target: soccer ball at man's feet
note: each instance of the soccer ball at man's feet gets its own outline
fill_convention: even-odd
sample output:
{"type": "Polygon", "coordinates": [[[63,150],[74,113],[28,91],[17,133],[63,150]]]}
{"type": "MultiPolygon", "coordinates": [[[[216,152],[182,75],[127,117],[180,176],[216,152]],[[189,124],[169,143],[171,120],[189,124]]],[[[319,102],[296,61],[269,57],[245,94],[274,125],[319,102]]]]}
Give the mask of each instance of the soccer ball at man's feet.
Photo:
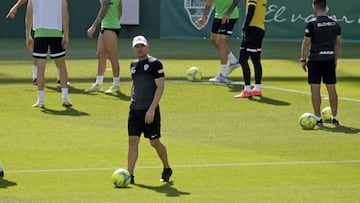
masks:
{"type": "Polygon", "coordinates": [[[112,181],[115,187],[125,188],[126,187],[130,184],[131,179],[131,175],[130,174],[126,169],[120,168],[116,170],[115,170],[112,175],[112,181]]]}
{"type": "Polygon", "coordinates": [[[189,67],[191,68],[187,69],[186,74],[187,81],[188,80],[193,82],[194,81],[200,81],[202,78],[202,74],[200,69],[196,67],[189,67]]]}
{"type": "Polygon", "coordinates": [[[322,110],[320,114],[321,114],[321,117],[324,122],[329,123],[331,122],[331,118],[332,114],[331,109],[328,105],[328,107],[326,107],[323,109],[322,110]]]}
{"type": "Polygon", "coordinates": [[[309,130],[313,129],[316,125],[317,124],[317,120],[315,116],[313,114],[309,113],[305,113],[301,115],[299,119],[299,123],[301,127],[305,130],[309,130]]]}

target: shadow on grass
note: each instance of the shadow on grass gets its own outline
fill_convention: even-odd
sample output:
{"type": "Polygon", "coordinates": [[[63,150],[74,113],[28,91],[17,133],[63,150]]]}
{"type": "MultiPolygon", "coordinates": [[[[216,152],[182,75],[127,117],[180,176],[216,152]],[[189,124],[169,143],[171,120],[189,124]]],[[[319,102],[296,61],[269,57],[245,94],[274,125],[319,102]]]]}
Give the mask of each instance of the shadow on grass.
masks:
{"type": "MultiPolygon", "coordinates": [[[[248,100],[253,101],[260,103],[268,104],[272,105],[281,106],[288,106],[292,104],[288,102],[275,99],[263,96],[261,97],[254,97],[248,98],[248,100]]],[[[236,92],[240,93],[244,86],[243,84],[228,84],[227,86],[230,90],[232,92],[236,92]]]]}
{"type": "Polygon", "coordinates": [[[291,105],[291,103],[279,100],[274,99],[267,97],[261,96],[263,97],[255,97],[249,98],[249,100],[254,101],[261,103],[274,105],[279,106],[287,106],[291,105]]]}
{"type": "Polygon", "coordinates": [[[129,101],[131,100],[131,96],[129,96],[121,92],[117,92],[119,93],[106,94],[106,95],[115,97],[125,101],[129,101]]]}
{"type": "Polygon", "coordinates": [[[71,107],[63,110],[58,110],[50,109],[45,107],[41,109],[42,112],[48,114],[63,116],[87,116],[91,114],[87,114],[89,113],[79,111],[71,107]]]}
{"type": "Polygon", "coordinates": [[[15,182],[13,182],[6,179],[0,178],[0,189],[5,189],[12,186],[16,186],[18,184],[15,182]]]}
{"type": "MultiPolygon", "coordinates": [[[[80,89],[73,86],[69,86],[69,94],[76,94],[93,95],[97,95],[93,93],[97,93],[98,92],[91,93],[87,93],[86,94],[85,89],[80,89]]],[[[121,92],[119,92],[117,93],[107,94],[103,93],[106,95],[115,97],[121,99],[119,100],[130,101],[131,99],[131,97],[121,92]]],[[[59,86],[46,86],[46,88],[52,90],[52,91],[61,92],[61,87],[59,86]]]]}
{"type": "MultiPolygon", "coordinates": [[[[77,88],[73,86],[69,86],[68,88],[69,90],[69,94],[85,94],[84,90],[82,89],[77,88]]],[[[45,86],[46,88],[56,92],[61,92],[61,86],[57,85],[58,86],[45,86]]]]}
{"type": "MultiPolygon", "coordinates": [[[[122,100],[126,101],[130,101],[131,99],[132,98],[124,93],[120,92],[107,94],[103,92],[100,93],[102,93],[109,96],[115,97],[122,100]]],[[[85,93],[84,94],[91,95],[95,95],[97,94],[91,93],[85,93]]]]}
{"type": "Polygon", "coordinates": [[[162,193],[169,197],[178,197],[182,195],[189,195],[192,193],[180,191],[174,187],[173,186],[173,181],[170,181],[163,185],[159,186],[149,186],[141,184],[134,184],[137,186],[141,188],[152,190],[159,193],[162,193]]]}
{"type": "Polygon", "coordinates": [[[356,134],[360,133],[360,129],[358,128],[350,127],[342,125],[338,126],[330,127],[324,125],[319,129],[331,132],[341,133],[350,134],[356,134]]]}

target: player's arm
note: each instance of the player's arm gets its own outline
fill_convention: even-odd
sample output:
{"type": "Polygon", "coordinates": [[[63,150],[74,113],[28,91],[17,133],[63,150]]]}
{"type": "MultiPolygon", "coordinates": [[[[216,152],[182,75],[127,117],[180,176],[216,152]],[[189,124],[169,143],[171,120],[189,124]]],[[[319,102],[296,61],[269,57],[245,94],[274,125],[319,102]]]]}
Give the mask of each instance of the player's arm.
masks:
{"type": "Polygon", "coordinates": [[[207,19],[213,3],[213,0],[206,0],[204,11],[202,17],[196,22],[197,26],[201,29],[205,26],[205,23],[207,19]]]}
{"type": "Polygon", "coordinates": [[[90,27],[87,32],[88,37],[92,38],[97,26],[99,25],[105,16],[110,5],[110,0],[104,0],[99,11],[97,16],[93,23],[90,27]]]}
{"type": "Polygon", "coordinates": [[[232,13],[238,4],[240,0],[233,0],[232,4],[231,5],[224,16],[222,20],[222,23],[228,22],[230,18],[231,13],[232,13]]]}
{"type": "Polygon", "coordinates": [[[248,4],[248,8],[246,17],[243,27],[243,31],[246,32],[253,18],[255,11],[256,6],[256,2],[251,2],[248,4]]]}
{"type": "Polygon", "coordinates": [[[6,17],[7,18],[11,17],[10,18],[12,19],[16,17],[16,14],[19,7],[20,7],[28,1],[26,0],[18,0],[9,11],[6,17]]]}
{"type": "Polygon", "coordinates": [[[310,51],[311,45],[311,37],[309,37],[305,36],[302,43],[301,54],[301,59],[302,67],[305,72],[307,71],[307,60],[306,60],[308,55],[310,51]]]}
{"type": "Polygon", "coordinates": [[[119,13],[119,18],[121,18],[122,14],[122,1],[120,0],[119,3],[118,11],[119,13]]]}
{"type": "Polygon", "coordinates": [[[337,64],[337,61],[340,55],[342,42],[341,37],[341,35],[338,35],[336,39],[335,46],[335,64],[337,64]]]}
{"type": "Polygon", "coordinates": [[[145,116],[145,123],[149,124],[152,123],[154,118],[155,112],[156,107],[158,106],[162,95],[164,90],[164,87],[165,77],[155,78],[156,91],[155,91],[153,100],[145,116]]]}
{"type": "Polygon", "coordinates": [[[28,2],[27,6],[25,20],[25,26],[26,42],[27,48],[32,51],[33,47],[33,40],[31,34],[33,18],[33,13],[32,0],[29,0],[29,4],[28,2]]]}
{"type": "Polygon", "coordinates": [[[62,9],[63,27],[63,36],[62,45],[64,49],[66,48],[69,42],[69,16],[67,0],[63,0],[62,3],[62,9]]]}

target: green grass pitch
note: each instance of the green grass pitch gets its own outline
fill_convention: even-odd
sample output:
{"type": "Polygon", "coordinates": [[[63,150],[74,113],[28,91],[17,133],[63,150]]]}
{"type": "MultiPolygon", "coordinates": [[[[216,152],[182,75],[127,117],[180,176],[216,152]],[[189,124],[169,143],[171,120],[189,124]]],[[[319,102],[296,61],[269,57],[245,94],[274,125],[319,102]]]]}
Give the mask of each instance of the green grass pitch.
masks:
{"type": "MultiPolygon", "coordinates": [[[[216,51],[208,41],[150,40],[150,54],[160,58],[164,64],[166,77],[165,91],[160,104],[162,113],[162,140],[167,147],[170,161],[174,172],[169,183],[160,183],[161,163],[147,139],[141,139],[139,157],[135,173],[137,185],[131,185],[127,188],[114,188],[111,182],[111,174],[117,167],[127,168],[127,118],[130,100],[130,79],[129,66],[132,55],[129,38],[120,40],[121,94],[109,95],[102,93],[85,94],[84,89],[88,88],[95,80],[97,60],[95,59],[96,40],[73,39],[68,50],[68,69],[71,86],[69,91],[74,107],[67,109],[63,108],[59,86],[55,82],[56,71],[53,62],[49,60],[46,72],[45,109],[30,107],[37,100],[36,87],[31,85],[32,61],[23,40],[0,40],[3,45],[11,48],[0,51],[0,131],[1,135],[0,150],[0,159],[5,170],[5,178],[0,180],[0,203],[17,202],[23,203],[36,202],[205,202],[358,202],[360,198],[360,76],[359,61],[356,57],[359,44],[345,44],[342,57],[338,65],[338,84],[340,128],[325,123],[324,129],[302,130],[297,121],[303,112],[313,112],[305,73],[298,62],[300,43],[281,43],[265,42],[264,47],[263,98],[233,99],[242,88],[242,69],[236,69],[229,78],[237,83],[230,85],[212,85],[206,81],[218,73],[219,68],[216,51]],[[202,82],[186,82],[185,71],[192,66],[200,68],[203,74],[202,82]]],[[[110,68],[106,73],[104,88],[110,87],[112,81],[110,68]]],[[[322,107],[329,106],[324,85],[321,90],[324,95],[322,107]]],[[[240,42],[235,40],[230,44],[236,54],[240,42]]]]}

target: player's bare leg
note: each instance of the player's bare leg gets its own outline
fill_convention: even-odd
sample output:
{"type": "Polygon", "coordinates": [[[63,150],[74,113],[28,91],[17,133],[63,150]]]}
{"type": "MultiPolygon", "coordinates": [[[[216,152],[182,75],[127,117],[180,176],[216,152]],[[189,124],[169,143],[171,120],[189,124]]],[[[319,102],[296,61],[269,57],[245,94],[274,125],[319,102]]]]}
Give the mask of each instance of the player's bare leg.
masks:
{"type": "Polygon", "coordinates": [[[230,52],[226,44],[228,37],[227,35],[212,33],[211,36],[211,41],[214,46],[218,49],[219,53],[221,67],[220,69],[220,73],[215,77],[210,79],[209,81],[212,82],[221,82],[226,83],[228,82],[227,77],[228,69],[227,71],[227,66],[228,56],[230,52]]]}
{"type": "Polygon", "coordinates": [[[134,178],[134,170],[135,166],[138,156],[138,146],[140,139],[140,137],[138,136],[129,136],[128,145],[128,170],[131,175],[131,184],[133,184],[135,183],[134,178]]]}
{"type": "Polygon", "coordinates": [[[329,100],[332,114],[331,123],[336,124],[334,125],[339,125],[339,122],[337,118],[338,104],[338,98],[336,90],[336,88],[335,84],[328,84],[326,85],[329,97],[329,100]]]}
{"type": "Polygon", "coordinates": [[[154,140],[150,140],[151,145],[154,147],[157,153],[163,164],[163,168],[162,176],[160,180],[162,182],[168,182],[172,174],[172,170],[170,166],[168,161],[168,157],[166,148],[160,141],[160,139],[152,139],[154,140]]]}
{"type": "Polygon", "coordinates": [[[35,62],[34,62],[37,68],[37,83],[38,95],[38,99],[34,105],[33,103],[33,107],[39,107],[43,108],[44,106],[44,95],[45,77],[45,73],[46,59],[35,58],[35,62]]]}

